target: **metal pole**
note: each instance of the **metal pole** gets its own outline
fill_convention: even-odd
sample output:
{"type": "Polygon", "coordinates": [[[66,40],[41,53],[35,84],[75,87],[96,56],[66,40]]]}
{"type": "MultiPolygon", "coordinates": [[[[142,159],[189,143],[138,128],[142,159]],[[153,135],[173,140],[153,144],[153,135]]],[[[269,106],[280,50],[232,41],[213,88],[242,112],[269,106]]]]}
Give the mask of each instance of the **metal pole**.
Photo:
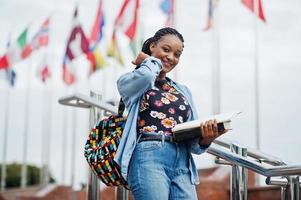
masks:
{"type": "Polygon", "coordinates": [[[26,188],[27,182],[27,162],[28,144],[29,118],[30,97],[30,90],[31,90],[30,86],[30,82],[31,68],[32,62],[30,62],[28,67],[27,74],[27,87],[25,95],[25,114],[24,129],[23,148],[23,161],[21,171],[21,188],[26,188]]]}
{"type": "MultiPolygon", "coordinates": [[[[248,178],[247,169],[242,167],[236,166],[238,165],[234,165],[232,166],[231,181],[231,188],[230,190],[231,200],[247,200],[247,188],[248,178]]],[[[236,144],[231,144],[230,146],[231,152],[232,152],[241,156],[246,157],[247,157],[247,148],[242,147],[236,144]]]]}
{"type": "Polygon", "coordinates": [[[259,7],[258,0],[253,0],[254,2],[254,11],[255,15],[254,20],[254,66],[254,79],[255,87],[254,85],[255,91],[255,127],[256,143],[256,147],[259,151],[260,149],[260,125],[259,114],[260,110],[259,99],[259,73],[258,64],[259,66],[258,57],[258,18],[257,20],[258,16],[259,12],[258,13],[259,7]]]}
{"type": "Polygon", "coordinates": [[[2,160],[1,177],[1,191],[4,191],[6,186],[6,159],[7,151],[8,133],[8,124],[9,112],[10,92],[9,87],[8,85],[6,99],[5,105],[6,104],[5,110],[4,127],[3,145],[3,155],[2,160]]]}
{"type": "MultiPolygon", "coordinates": [[[[99,181],[95,174],[90,170],[89,171],[88,185],[87,187],[88,191],[87,192],[87,199],[90,200],[99,200],[100,198],[100,186],[99,181]]],[[[89,124],[90,128],[92,128],[98,119],[102,117],[102,113],[98,112],[100,110],[95,107],[91,107],[90,112],[89,120],[89,124]]],[[[97,100],[101,100],[101,95],[95,93],[91,91],[90,92],[90,96],[97,99],[97,100]]]]}
{"type": "Polygon", "coordinates": [[[299,200],[300,185],[299,180],[299,176],[294,176],[290,177],[290,188],[291,200],[299,200]]]}
{"type": "Polygon", "coordinates": [[[219,14],[218,1],[213,1],[212,4],[213,9],[212,18],[213,22],[212,29],[212,65],[213,63],[212,72],[212,113],[215,114],[221,113],[220,112],[220,76],[221,78],[220,69],[220,52],[219,23],[219,14]]]}
{"type": "Polygon", "coordinates": [[[129,198],[129,194],[128,190],[127,190],[121,186],[120,186],[116,188],[115,191],[115,199],[118,200],[128,200],[129,198]]]}
{"type": "Polygon", "coordinates": [[[281,200],[286,200],[286,186],[281,186],[281,200]]]}

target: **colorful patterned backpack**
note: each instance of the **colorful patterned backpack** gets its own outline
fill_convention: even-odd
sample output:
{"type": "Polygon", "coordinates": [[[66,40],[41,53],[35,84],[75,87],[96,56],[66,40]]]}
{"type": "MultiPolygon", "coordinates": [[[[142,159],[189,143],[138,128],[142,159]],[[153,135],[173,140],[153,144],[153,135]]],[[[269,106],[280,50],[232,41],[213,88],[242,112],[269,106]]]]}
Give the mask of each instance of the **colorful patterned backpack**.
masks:
{"type": "Polygon", "coordinates": [[[124,104],[121,99],[119,103],[118,114],[116,115],[111,115],[104,119],[97,122],[95,126],[91,130],[87,141],[85,147],[84,155],[88,163],[92,170],[102,182],[108,186],[122,186],[129,190],[126,180],[122,177],[120,167],[114,160],[115,155],[122,135],[126,119],[123,115],[125,108],[124,104]]]}

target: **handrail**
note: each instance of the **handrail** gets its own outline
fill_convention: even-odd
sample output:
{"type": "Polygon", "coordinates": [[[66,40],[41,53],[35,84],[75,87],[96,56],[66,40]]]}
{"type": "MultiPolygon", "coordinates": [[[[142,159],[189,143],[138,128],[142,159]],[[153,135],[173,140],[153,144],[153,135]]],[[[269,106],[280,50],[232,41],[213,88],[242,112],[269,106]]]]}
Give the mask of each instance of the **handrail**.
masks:
{"type": "MultiPolygon", "coordinates": [[[[233,153],[229,151],[226,151],[220,147],[216,144],[211,144],[207,151],[209,153],[225,160],[231,163],[239,166],[244,167],[262,175],[267,177],[278,176],[299,175],[301,175],[301,165],[294,165],[274,166],[268,167],[263,165],[263,163],[260,163],[247,157],[243,157],[239,155],[233,153]]],[[[258,156],[257,154],[257,158],[261,158],[258,156]]]]}
{"type": "Polygon", "coordinates": [[[117,114],[117,108],[107,103],[103,102],[91,97],[83,95],[79,93],[75,93],[75,94],[63,97],[58,100],[59,103],[64,105],[76,107],[87,108],[96,107],[112,113],[113,114],[117,114]]]}
{"type": "MultiPolygon", "coordinates": [[[[276,157],[259,151],[255,149],[253,149],[249,147],[247,147],[248,151],[248,156],[253,158],[261,162],[267,163],[274,166],[278,166],[287,165],[286,163],[279,158],[276,157]]],[[[213,143],[217,144],[223,147],[230,149],[230,145],[234,142],[232,142],[226,139],[221,139],[219,138],[215,140],[214,141],[213,143]]]]}

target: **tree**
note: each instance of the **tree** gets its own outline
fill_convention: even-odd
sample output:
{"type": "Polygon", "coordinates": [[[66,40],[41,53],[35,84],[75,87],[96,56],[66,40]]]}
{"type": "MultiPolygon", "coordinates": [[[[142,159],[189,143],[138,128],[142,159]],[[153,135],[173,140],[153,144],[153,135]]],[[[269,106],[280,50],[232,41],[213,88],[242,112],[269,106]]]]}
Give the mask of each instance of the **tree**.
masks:
{"type": "MultiPolygon", "coordinates": [[[[17,163],[12,163],[7,165],[6,183],[6,187],[8,188],[19,187],[21,184],[21,169],[22,165],[17,163]]],[[[27,185],[31,186],[32,185],[36,185],[40,184],[40,168],[36,166],[32,165],[27,165],[27,185]]],[[[54,183],[55,182],[54,178],[53,178],[50,173],[50,183],[54,183]]],[[[1,163],[0,170],[1,172],[2,166],[2,165],[1,163]]],[[[1,175],[0,173],[0,179],[1,177],[2,173],[1,175]]]]}

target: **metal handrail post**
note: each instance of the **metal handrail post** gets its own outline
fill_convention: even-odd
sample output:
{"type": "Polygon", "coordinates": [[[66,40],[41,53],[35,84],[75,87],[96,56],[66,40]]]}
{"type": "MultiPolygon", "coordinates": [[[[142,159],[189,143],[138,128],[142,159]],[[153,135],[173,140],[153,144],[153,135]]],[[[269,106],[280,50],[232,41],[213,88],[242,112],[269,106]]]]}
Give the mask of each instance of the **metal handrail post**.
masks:
{"type": "MultiPolygon", "coordinates": [[[[87,189],[87,199],[90,200],[99,200],[100,198],[100,185],[98,179],[94,173],[93,173],[90,168],[89,173],[89,175],[87,189]]],[[[90,108],[89,123],[89,129],[91,129],[94,125],[98,119],[102,117],[101,114],[100,109],[97,108],[93,106],[90,108]]],[[[98,100],[101,100],[101,95],[95,93],[91,91],[90,92],[90,97],[94,98],[98,100]]]]}
{"type": "Polygon", "coordinates": [[[291,200],[299,200],[300,185],[299,180],[299,176],[292,176],[289,178],[290,182],[290,188],[291,200]]]}
{"type": "MultiPolygon", "coordinates": [[[[247,200],[247,188],[248,178],[247,169],[243,167],[241,167],[237,165],[233,165],[232,167],[231,180],[231,188],[230,190],[231,200],[247,200]]],[[[233,142],[230,146],[230,150],[234,153],[244,157],[247,157],[247,148],[242,147],[236,144],[233,144],[233,142]]]]}
{"type": "Polygon", "coordinates": [[[287,189],[286,191],[287,186],[281,186],[281,200],[286,200],[286,193],[287,189]]]}

